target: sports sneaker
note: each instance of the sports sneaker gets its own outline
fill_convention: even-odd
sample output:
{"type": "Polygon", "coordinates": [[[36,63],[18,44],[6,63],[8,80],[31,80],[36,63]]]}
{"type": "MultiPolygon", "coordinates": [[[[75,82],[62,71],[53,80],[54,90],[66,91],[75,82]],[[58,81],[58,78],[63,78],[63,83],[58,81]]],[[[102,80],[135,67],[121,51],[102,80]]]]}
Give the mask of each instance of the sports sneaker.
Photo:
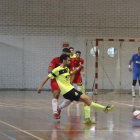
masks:
{"type": "Polygon", "coordinates": [[[89,118],[85,118],[83,122],[85,124],[96,124],[98,123],[92,120],[94,119],[89,118]]]}
{"type": "Polygon", "coordinates": [[[109,105],[105,107],[103,111],[106,113],[107,113],[113,109],[114,107],[114,105],[109,106],[111,105],[109,105]]]}
{"type": "Polygon", "coordinates": [[[61,110],[57,109],[58,114],[60,117],[61,110]]]}
{"type": "Polygon", "coordinates": [[[54,114],[54,119],[60,119],[60,115],[57,113],[54,114]]]}
{"type": "Polygon", "coordinates": [[[135,92],[132,92],[132,97],[135,97],[135,92]]]}

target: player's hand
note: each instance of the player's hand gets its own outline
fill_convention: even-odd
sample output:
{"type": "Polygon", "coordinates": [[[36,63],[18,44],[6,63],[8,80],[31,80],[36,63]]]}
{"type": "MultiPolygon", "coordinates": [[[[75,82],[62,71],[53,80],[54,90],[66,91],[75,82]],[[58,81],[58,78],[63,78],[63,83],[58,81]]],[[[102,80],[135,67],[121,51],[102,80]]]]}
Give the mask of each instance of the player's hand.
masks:
{"type": "Polygon", "coordinates": [[[70,81],[70,84],[73,85],[73,81],[70,81]]]}
{"type": "Polygon", "coordinates": [[[129,69],[130,73],[132,70],[130,67],[129,69]]]}
{"type": "Polygon", "coordinates": [[[85,72],[82,72],[83,78],[85,76],[85,72]]]}
{"type": "Polygon", "coordinates": [[[37,92],[39,93],[37,94],[40,94],[42,89],[43,88],[38,88],[37,92]]]}
{"type": "Polygon", "coordinates": [[[85,65],[82,64],[80,64],[79,68],[81,68],[85,65]]]}

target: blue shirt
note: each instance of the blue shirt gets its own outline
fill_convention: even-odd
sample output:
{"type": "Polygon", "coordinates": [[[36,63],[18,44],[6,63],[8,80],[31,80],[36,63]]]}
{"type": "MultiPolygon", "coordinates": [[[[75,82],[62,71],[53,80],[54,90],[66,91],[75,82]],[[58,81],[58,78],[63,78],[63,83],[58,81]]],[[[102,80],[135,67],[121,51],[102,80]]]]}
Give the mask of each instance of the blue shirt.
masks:
{"type": "Polygon", "coordinates": [[[133,72],[139,74],[140,74],[140,56],[138,54],[134,54],[131,59],[130,61],[133,62],[133,72]]]}

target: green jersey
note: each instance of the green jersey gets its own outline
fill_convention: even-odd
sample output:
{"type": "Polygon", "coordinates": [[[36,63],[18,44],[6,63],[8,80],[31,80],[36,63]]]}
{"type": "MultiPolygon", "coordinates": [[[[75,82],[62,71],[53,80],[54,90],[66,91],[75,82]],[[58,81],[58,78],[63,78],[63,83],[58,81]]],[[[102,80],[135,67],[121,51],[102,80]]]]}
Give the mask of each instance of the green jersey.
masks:
{"type": "Polygon", "coordinates": [[[73,54],[73,56],[70,55],[70,59],[77,57],[76,56],[76,54],[73,54]]]}
{"type": "Polygon", "coordinates": [[[52,79],[54,79],[55,78],[58,84],[62,94],[63,95],[70,91],[70,90],[74,88],[70,83],[70,73],[72,73],[69,69],[68,67],[63,68],[59,66],[55,68],[54,68],[52,72],[52,74],[51,72],[48,76],[52,79]]]}

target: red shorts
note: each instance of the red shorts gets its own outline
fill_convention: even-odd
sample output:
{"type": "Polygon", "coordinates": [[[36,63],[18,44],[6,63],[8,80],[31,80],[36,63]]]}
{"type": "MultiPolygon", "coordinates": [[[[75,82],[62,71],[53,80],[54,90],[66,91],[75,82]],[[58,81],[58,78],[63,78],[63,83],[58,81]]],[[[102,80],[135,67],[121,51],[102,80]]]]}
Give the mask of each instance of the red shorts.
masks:
{"type": "Polygon", "coordinates": [[[60,89],[55,78],[53,79],[51,79],[51,83],[50,84],[52,89],[52,93],[56,90],[60,90],[60,89]]]}
{"type": "Polygon", "coordinates": [[[82,81],[81,74],[75,74],[75,79],[74,77],[73,83],[82,83],[82,81]]]}

